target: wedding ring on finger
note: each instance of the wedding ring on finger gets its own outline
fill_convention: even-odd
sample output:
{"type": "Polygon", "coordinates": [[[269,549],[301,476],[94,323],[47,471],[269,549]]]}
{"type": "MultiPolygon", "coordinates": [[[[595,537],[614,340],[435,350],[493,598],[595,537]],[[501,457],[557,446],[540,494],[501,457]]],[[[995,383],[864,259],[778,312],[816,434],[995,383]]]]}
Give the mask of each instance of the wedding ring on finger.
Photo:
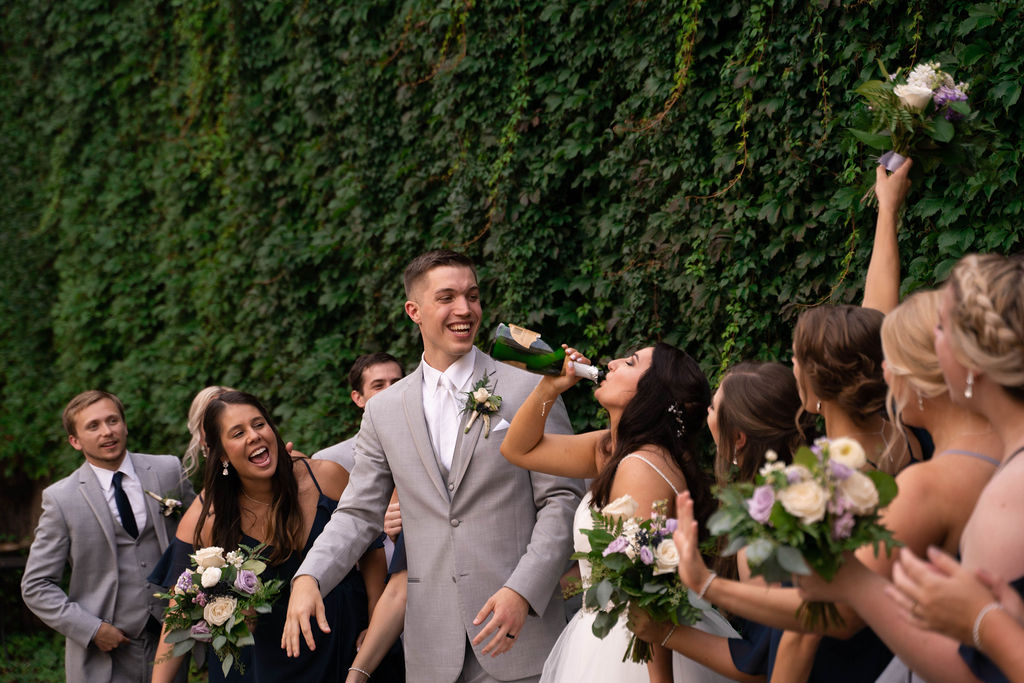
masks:
{"type": "Polygon", "coordinates": [[[506,638],[514,640],[516,637],[517,636],[510,633],[506,633],[505,636],[506,638]]]}

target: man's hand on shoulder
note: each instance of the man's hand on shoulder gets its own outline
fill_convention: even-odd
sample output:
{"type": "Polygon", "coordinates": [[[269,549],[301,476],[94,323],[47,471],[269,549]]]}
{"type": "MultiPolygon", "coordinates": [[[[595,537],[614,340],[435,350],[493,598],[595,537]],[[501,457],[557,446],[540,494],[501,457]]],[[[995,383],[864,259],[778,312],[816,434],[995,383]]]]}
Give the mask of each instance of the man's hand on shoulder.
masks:
{"type": "Polygon", "coordinates": [[[106,622],[102,622],[93,639],[93,642],[101,651],[106,652],[112,651],[122,644],[128,642],[128,638],[121,630],[106,622]]]}
{"type": "Polygon", "coordinates": [[[518,637],[528,614],[529,604],[525,598],[510,588],[503,587],[489,598],[474,620],[475,625],[482,623],[489,613],[494,615],[471,643],[476,646],[483,642],[489,635],[494,634],[490,641],[482,650],[482,654],[489,654],[493,657],[510,650],[518,637]]]}
{"type": "Polygon", "coordinates": [[[286,622],[282,634],[281,645],[289,657],[298,657],[301,650],[300,635],[312,652],[316,649],[311,626],[311,618],[315,615],[318,625],[322,632],[327,633],[331,631],[326,619],[325,610],[318,583],[314,577],[307,575],[300,575],[293,580],[291,594],[288,604],[286,622]]]}

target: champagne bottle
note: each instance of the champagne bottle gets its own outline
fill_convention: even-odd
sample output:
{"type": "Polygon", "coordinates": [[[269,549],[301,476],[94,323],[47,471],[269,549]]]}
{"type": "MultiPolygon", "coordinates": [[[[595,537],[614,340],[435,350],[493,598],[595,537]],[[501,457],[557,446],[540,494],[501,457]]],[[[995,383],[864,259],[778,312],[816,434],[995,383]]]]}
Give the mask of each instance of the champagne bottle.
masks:
{"type": "MultiPolygon", "coordinates": [[[[539,333],[517,326],[500,323],[494,332],[490,354],[495,359],[534,373],[557,376],[561,374],[566,351],[560,347],[553,349],[541,339],[539,333]]],[[[577,376],[597,382],[604,380],[606,372],[592,365],[571,363],[577,376]]]]}

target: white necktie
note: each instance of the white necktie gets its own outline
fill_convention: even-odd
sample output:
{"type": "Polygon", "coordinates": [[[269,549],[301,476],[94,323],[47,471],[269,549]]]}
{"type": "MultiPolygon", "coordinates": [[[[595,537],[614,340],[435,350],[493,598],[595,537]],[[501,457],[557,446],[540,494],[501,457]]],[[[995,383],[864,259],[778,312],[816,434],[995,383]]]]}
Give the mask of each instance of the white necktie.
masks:
{"type": "Polygon", "coordinates": [[[455,387],[449,378],[442,374],[439,382],[441,393],[441,407],[438,428],[439,456],[446,469],[451,469],[458,434],[459,422],[459,411],[455,387]]]}

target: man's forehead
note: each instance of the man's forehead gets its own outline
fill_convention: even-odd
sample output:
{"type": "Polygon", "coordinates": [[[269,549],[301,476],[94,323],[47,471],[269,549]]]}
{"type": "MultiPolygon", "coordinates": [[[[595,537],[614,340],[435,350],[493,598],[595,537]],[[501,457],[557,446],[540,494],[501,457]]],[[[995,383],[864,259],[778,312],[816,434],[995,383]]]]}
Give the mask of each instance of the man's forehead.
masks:
{"type": "Polygon", "coordinates": [[[115,415],[120,417],[120,413],[115,405],[108,399],[102,399],[81,409],[75,416],[75,421],[83,424],[90,421],[101,419],[105,419],[111,415],[115,415]]]}
{"type": "Polygon", "coordinates": [[[448,289],[466,290],[478,287],[474,271],[470,267],[460,266],[446,266],[437,266],[423,274],[422,283],[431,293],[448,289]]]}

